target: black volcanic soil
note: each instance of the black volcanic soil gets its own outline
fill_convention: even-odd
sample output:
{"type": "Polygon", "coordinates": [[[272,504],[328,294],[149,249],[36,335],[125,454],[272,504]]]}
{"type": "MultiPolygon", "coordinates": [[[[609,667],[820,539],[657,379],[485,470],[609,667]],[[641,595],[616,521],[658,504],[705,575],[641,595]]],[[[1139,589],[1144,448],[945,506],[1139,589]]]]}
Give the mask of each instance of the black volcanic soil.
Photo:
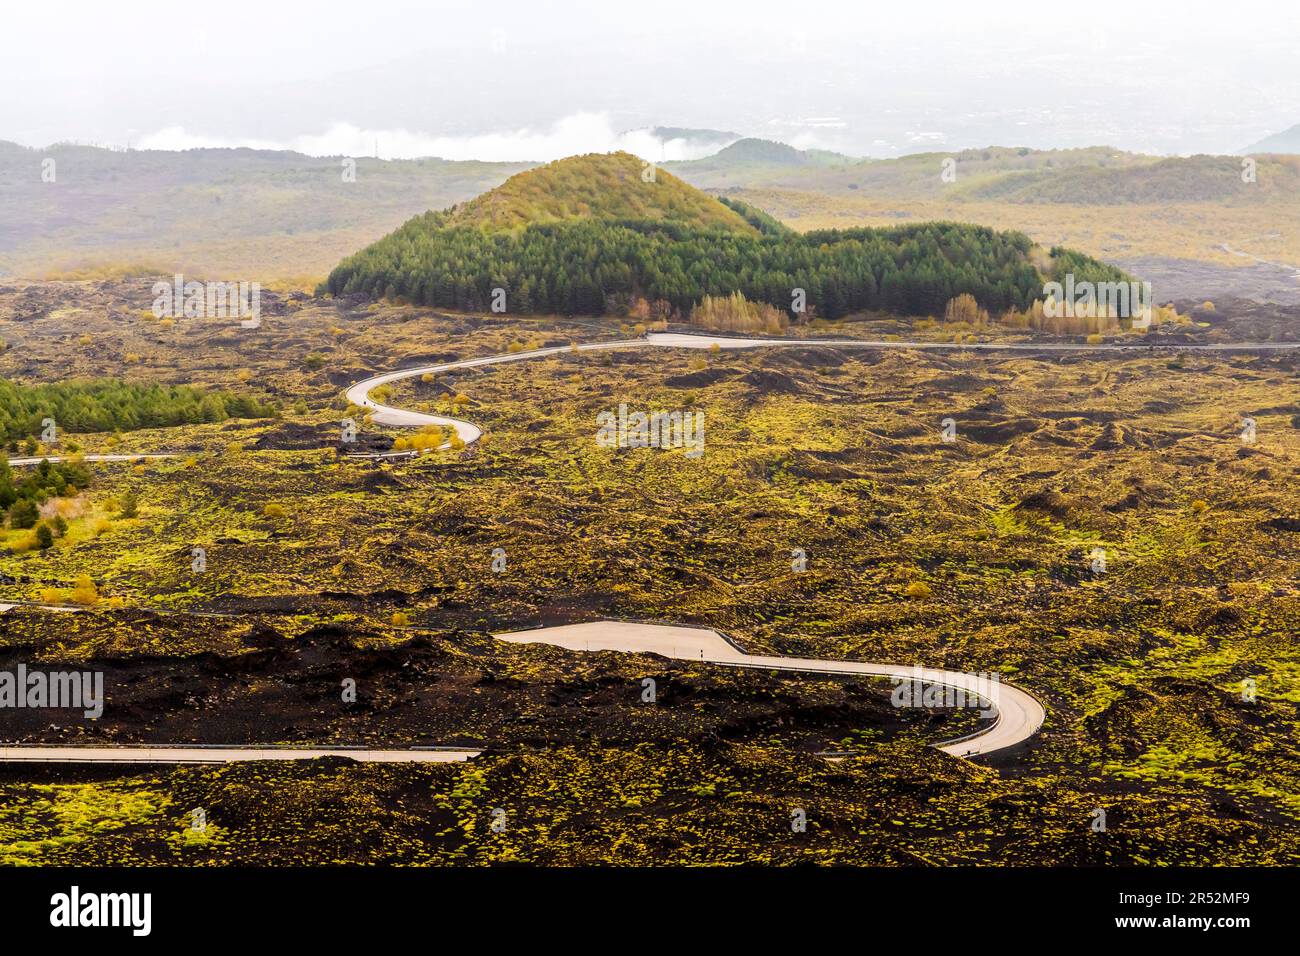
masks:
{"type": "MultiPolygon", "coordinates": [[[[290,639],[266,624],[244,636],[238,652],[189,655],[101,655],[90,664],[40,664],[28,650],[10,649],[0,657],[0,670],[93,668],[103,672],[106,704],[100,720],[84,720],[79,710],[7,710],[5,740],[26,743],[328,743],[382,746],[447,745],[496,748],[545,747],[599,740],[612,744],[699,737],[736,741],[779,738],[783,746],[805,751],[838,750],[845,738],[881,740],[908,732],[933,741],[967,732],[977,724],[974,714],[892,708],[887,682],[787,676],[668,661],[653,655],[594,654],[576,656],[557,649],[516,647],[467,632],[412,636],[403,643],[357,646],[373,638],[336,625],[318,626],[290,639]],[[655,680],[655,703],[642,701],[644,678],[655,680]],[[356,681],[356,702],[343,701],[344,680],[356,681]]],[[[186,628],[190,621],[179,615],[154,621],[154,628],[186,628]]],[[[227,626],[207,618],[206,627],[227,626]]]]}

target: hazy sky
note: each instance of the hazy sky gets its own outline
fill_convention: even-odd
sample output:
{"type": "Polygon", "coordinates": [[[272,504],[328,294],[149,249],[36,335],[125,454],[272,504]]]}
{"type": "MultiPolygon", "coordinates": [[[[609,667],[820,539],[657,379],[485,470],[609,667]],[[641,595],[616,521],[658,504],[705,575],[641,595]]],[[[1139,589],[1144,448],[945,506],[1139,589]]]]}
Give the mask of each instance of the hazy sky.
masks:
{"type": "Polygon", "coordinates": [[[1300,121],[1300,4],[1297,0],[1074,3],[920,0],[890,3],[744,0],[580,0],[452,3],[393,0],[286,2],[243,0],[191,4],[169,0],[6,4],[0,29],[0,137],[39,147],[62,140],[173,149],[199,145],[259,145],[333,154],[399,156],[543,160],[578,152],[624,147],[675,159],[690,149],[623,133],[654,125],[714,128],[867,155],[991,145],[1071,146],[1104,144],[1154,153],[1230,152],[1300,121]]]}

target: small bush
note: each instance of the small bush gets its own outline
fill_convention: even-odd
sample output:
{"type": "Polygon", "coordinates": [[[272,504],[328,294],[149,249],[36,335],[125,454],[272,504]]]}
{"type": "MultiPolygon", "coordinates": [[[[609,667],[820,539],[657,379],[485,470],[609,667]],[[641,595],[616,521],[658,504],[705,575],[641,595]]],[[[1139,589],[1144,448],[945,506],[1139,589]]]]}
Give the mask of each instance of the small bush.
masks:
{"type": "Polygon", "coordinates": [[[84,606],[90,606],[96,604],[99,600],[99,594],[96,586],[91,578],[87,575],[80,575],[70,595],[72,602],[84,606]]]}

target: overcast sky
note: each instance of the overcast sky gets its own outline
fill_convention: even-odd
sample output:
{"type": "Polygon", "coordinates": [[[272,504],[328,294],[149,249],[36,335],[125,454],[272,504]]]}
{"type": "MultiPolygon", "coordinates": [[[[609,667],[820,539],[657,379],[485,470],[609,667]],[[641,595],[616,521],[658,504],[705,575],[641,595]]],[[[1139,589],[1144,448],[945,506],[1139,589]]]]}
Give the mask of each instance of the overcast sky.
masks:
{"type": "Polygon", "coordinates": [[[624,146],[658,159],[684,158],[691,144],[664,145],[629,131],[657,125],[712,128],[872,156],[997,144],[1060,147],[1102,144],[1159,153],[1230,152],[1300,121],[1300,1],[1054,3],[987,0],[921,0],[776,3],[763,0],[586,0],[475,2],[228,0],[195,4],[166,0],[71,2],[5,4],[0,37],[0,137],[39,147],[60,141],[167,148],[207,145],[257,145],[326,154],[409,156],[533,160],[624,146]]]}

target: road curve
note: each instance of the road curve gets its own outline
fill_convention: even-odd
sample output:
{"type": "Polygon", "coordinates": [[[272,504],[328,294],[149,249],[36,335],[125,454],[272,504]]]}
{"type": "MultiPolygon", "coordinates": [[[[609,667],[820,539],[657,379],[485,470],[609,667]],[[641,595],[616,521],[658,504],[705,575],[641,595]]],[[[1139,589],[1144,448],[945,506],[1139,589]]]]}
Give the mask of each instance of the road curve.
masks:
{"type": "Polygon", "coordinates": [[[966,343],[840,339],[793,339],[745,338],[688,333],[649,333],[643,338],[558,346],[409,368],[376,375],[352,384],[344,394],[352,405],[368,409],[372,423],[386,426],[416,428],[432,425],[452,428],[467,445],[477,441],[483,431],[477,426],[464,420],[385,405],[371,399],[370,394],[375,388],[413,377],[549,357],[564,353],[652,348],[743,349],[766,347],[818,347],[960,351],[1011,351],[1044,353],[1081,352],[1123,353],[1160,351],[1261,352],[1300,349],[1300,342],[1223,343],[1199,344],[1148,343],[1091,345],[1084,343],[966,343]]]}
{"type": "Polygon", "coordinates": [[[997,713],[993,724],[961,739],[935,745],[937,749],[954,756],[965,757],[987,754],[1023,743],[1037,732],[1046,716],[1042,705],[1028,693],[985,676],[949,670],[849,661],[746,654],[713,629],[612,621],[599,621],[493,635],[500,640],[521,644],[547,644],[575,651],[616,651],[628,653],[651,653],[674,659],[706,662],[723,666],[831,675],[861,675],[889,678],[897,683],[905,681],[961,690],[968,699],[974,697],[997,713]]]}
{"type": "MultiPolygon", "coordinates": [[[[964,757],[985,754],[1020,744],[1035,734],[1046,716],[1042,705],[1026,692],[999,682],[990,687],[988,676],[891,664],[753,655],[746,654],[712,629],[602,621],[495,635],[502,640],[518,643],[546,643],[574,650],[609,650],[636,653],[648,652],[679,659],[700,660],[718,665],[834,675],[862,675],[906,680],[960,690],[969,696],[979,695],[997,714],[993,725],[967,737],[937,745],[942,752],[964,757]]],[[[673,333],[652,333],[644,338],[558,346],[417,367],[375,375],[351,385],[344,394],[352,405],[369,409],[371,422],[394,427],[420,428],[431,424],[452,428],[468,446],[483,435],[479,427],[463,420],[384,405],[370,398],[372,389],[413,377],[543,358],[565,353],[648,348],[718,348],[737,349],[780,346],[813,346],[891,348],[933,347],[955,349],[970,347],[951,343],[872,342],[857,340],[816,340],[743,338],[673,333]]]]}

